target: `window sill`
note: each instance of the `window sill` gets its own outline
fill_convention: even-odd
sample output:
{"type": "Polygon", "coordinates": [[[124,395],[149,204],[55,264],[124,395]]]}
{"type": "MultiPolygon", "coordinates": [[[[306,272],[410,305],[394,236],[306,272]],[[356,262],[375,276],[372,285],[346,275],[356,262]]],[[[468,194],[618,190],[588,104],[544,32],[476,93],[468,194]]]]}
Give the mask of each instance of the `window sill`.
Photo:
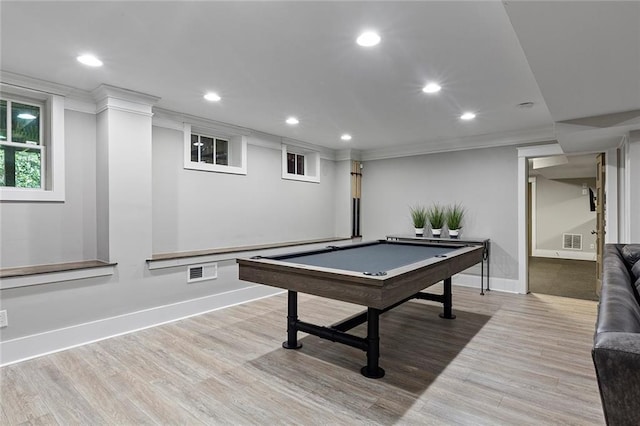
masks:
{"type": "Polygon", "coordinates": [[[184,168],[190,170],[194,170],[212,172],[233,174],[246,175],[247,173],[246,167],[227,166],[207,164],[195,163],[190,163],[185,164],[184,168]]]}
{"type": "Polygon", "coordinates": [[[7,268],[0,269],[0,290],[36,285],[103,276],[113,275],[115,269],[116,263],[109,263],[95,260],[55,264],[7,268]]]}
{"type": "Polygon", "coordinates": [[[191,265],[196,264],[229,260],[233,260],[239,257],[245,257],[253,255],[254,252],[265,250],[324,243],[344,241],[352,241],[352,238],[332,238],[292,242],[276,243],[269,244],[212,249],[194,251],[170,253],[154,254],[151,259],[147,259],[147,263],[150,270],[191,265]]]}
{"type": "Polygon", "coordinates": [[[65,196],[64,191],[55,191],[36,189],[17,189],[4,187],[0,189],[0,201],[18,201],[41,202],[65,202],[65,196]]]}
{"type": "Polygon", "coordinates": [[[284,173],[282,177],[283,179],[288,180],[302,181],[305,182],[318,183],[321,181],[320,180],[319,176],[296,175],[294,174],[284,173]]]}

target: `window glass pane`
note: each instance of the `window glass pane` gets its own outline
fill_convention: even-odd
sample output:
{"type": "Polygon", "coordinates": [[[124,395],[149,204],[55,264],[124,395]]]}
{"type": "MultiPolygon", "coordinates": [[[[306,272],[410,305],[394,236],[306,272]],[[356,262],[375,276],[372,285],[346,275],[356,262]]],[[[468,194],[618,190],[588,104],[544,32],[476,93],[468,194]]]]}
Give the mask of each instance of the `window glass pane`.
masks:
{"type": "Polygon", "coordinates": [[[0,102],[0,141],[6,141],[7,139],[7,102],[3,100],[1,101],[0,102]]]}
{"type": "Polygon", "coordinates": [[[295,168],[296,164],[295,159],[295,154],[289,153],[287,153],[287,173],[291,174],[295,174],[295,168]]]}
{"type": "Polygon", "coordinates": [[[193,162],[197,162],[199,161],[198,157],[200,142],[199,144],[199,139],[198,135],[192,134],[191,137],[191,161],[193,162]]]}
{"type": "Polygon", "coordinates": [[[200,139],[202,146],[200,147],[201,151],[200,161],[205,163],[212,164],[214,163],[214,139],[209,137],[201,136],[200,139]]]}
{"type": "Polygon", "coordinates": [[[0,186],[6,186],[5,179],[5,151],[4,147],[0,147],[0,186]]]}
{"type": "Polygon", "coordinates": [[[297,174],[299,175],[303,175],[305,174],[304,169],[304,156],[302,155],[297,155],[296,157],[297,163],[297,174]]]}
{"type": "Polygon", "coordinates": [[[20,143],[24,143],[38,145],[40,144],[40,107],[22,104],[13,101],[11,105],[12,125],[11,138],[13,142],[20,143]]]}
{"type": "Polygon", "coordinates": [[[38,150],[15,151],[15,186],[22,188],[41,188],[41,152],[38,150]]]}
{"type": "Polygon", "coordinates": [[[215,163],[219,165],[228,165],[229,153],[228,151],[229,145],[228,141],[219,139],[216,139],[216,159],[215,163]]]}

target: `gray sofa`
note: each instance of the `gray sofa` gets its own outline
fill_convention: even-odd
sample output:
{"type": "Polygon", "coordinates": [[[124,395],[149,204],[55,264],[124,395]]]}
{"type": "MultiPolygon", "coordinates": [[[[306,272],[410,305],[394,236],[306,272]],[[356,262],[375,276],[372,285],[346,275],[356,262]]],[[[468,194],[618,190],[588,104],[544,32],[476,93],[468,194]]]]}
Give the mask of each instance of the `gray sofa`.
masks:
{"type": "Polygon", "coordinates": [[[602,286],[592,353],[605,419],[608,425],[640,425],[640,259],[640,244],[606,244],[604,253],[602,286]]]}

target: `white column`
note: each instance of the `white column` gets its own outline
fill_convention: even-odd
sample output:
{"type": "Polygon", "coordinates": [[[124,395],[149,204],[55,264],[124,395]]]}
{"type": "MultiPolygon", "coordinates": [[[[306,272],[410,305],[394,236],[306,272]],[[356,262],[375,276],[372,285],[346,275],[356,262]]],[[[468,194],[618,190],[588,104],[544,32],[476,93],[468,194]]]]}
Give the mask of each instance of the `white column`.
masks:
{"type": "Polygon", "coordinates": [[[118,263],[118,273],[121,279],[132,278],[142,278],[144,270],[144,260],[151,257],[152,248],[152,106],[159,98],[111,86],[102,85],[93,92],[97,105],[97,199],[98,257],[102,260],[118,263]]]}

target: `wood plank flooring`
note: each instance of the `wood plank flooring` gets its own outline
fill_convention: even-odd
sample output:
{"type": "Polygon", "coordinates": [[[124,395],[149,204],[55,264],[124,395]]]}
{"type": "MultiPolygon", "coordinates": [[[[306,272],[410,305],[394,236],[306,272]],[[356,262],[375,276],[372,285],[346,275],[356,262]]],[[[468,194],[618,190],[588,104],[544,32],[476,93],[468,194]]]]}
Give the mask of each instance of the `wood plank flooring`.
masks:
{"type": "MultiPolygon", "coordinates": [[[[605,424],[590,354],[596,313],[596,302],[543,295],[516,295],[492,292],[480,297],[476,289],[454,287],[454,320],[439,319],[440,306],[424,301],[411,301],[381,316],[381,364],[387,375],[379,380],[366,379],[358,373],[366,358],[363,351],[300,333],[301,351],[285,350],[280,346],[285,337],[286,295],[280,295],[80,347],[0,369],[0,424],[88,424],[92,425],[135,424],[309,424],[354,425],[358,424],[411,425],[463,424],[478,425],[605,424]]],[[[299,313],[301,320],[329,325],[363,309],[359,306],[301,294],[299,298],[299,313]]],[[[364,324],[351,332],[362,335],[366,332],[364,324]]]]}

